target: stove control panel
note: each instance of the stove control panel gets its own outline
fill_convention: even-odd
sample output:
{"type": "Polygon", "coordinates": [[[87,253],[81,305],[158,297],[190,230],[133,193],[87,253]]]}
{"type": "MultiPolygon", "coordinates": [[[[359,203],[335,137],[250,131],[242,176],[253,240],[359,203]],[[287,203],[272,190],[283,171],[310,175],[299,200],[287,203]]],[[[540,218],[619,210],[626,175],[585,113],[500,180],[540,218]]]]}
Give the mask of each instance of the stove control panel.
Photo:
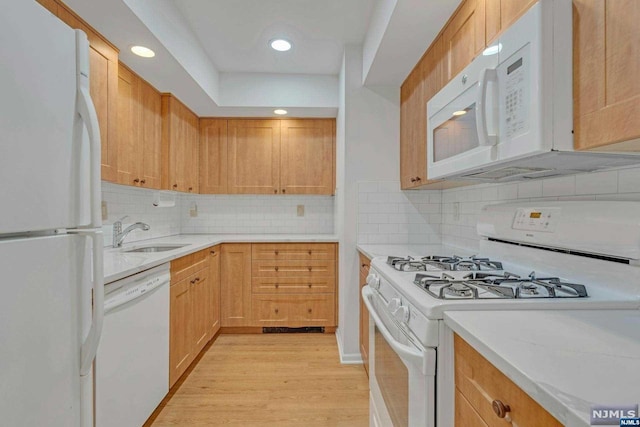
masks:
{"type": "Polygon", "coordinates": [[[518,230],[545,232],[554,232],[561,214],[561,208],[548,208],[518,208],[515,215],[512,228],[518,230]]]}

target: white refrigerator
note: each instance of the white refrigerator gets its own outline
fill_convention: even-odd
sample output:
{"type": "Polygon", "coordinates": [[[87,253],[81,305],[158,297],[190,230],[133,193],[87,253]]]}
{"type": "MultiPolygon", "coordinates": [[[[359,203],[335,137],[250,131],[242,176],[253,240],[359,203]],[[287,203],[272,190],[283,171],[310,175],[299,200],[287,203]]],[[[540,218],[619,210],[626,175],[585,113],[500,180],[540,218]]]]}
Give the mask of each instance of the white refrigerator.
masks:
{"type": "Polygon", "coordinates": [[[93,425],[93,379],[92,366],[101,333],[104,296],[102,258],[103,242],[100,211],[100,137],[96,113],[89,94],[89,47],[86,35],[67,26],[33,0],[11,0],[0,17],[0,408],[0,424],[8,426],[88,427],[93,425]]]}

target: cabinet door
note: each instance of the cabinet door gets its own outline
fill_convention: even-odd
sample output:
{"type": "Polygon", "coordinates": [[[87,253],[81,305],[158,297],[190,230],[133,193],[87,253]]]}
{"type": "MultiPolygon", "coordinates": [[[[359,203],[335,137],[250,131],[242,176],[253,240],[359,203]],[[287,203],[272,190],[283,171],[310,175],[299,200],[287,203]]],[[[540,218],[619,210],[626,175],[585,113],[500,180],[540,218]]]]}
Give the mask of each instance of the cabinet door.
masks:
{"type": "Polygon", "coordinates": [[[223,244],[221,250],[221,326],[226,327],[251,326],[251,244],[223,244]]]}
{"type": "Polygon", "coordinates": [[[194,168],[192,154],[193,147],[190,138],[190,130],[189,128],[191,116],[195,116],[190,110],[174,97],[169,94],[162,94],[162,161],[164,169],[163,172],[162,187],[171,190],[183,192],[188,192],[190,187],[194,192],[194,184],[189,182],[190,178],[187,172],[187,168],[194,168]]]}
{"type": "Polygon", "coordinates": [[[485,48],[485,7],[484,0],[465,0],[458,9],[443,32],[443,40],[445,44],[445,48],[448,53],[448,71],[447,82],[451,79],[470,63],[475,56],[485,48]]]}
{"type": "Polygon", "coordinates": [[[637,27],[640,19],[640,2],[633,0],[573,0],[574,70],[574,148],[581,150],[596,149],[602,147],[614,151],[640,151],[640,142],[631,140],[640,138],[640,83],[637,77],[640,72],[640,32],[637,27]]]}
{"type": "Polygon", "coordinates": [[[191,363],[195,356],[193,353],[192,318],[192,308],[193,304],[192,299],[191,285],[188,278],[171,285],[170,290],[170,366],[169,378],[170,386],[173,386],[178,379],[191,363]]]}
{"type": "Polygon", "coordinates": [[[200,119],[200,154],[199,158],[200,166],[200,180],[199,182],[201,194],[223,194],[227,193],[227,154],[228,150],[227,137],[227,119],[208,119],[200,119]]]}
{"type": "Polygon", "coordinates": [[[110,44],[63,4],[58,3],[57,12],[60,19],[73,28],[82,30],[87,34],[90,45],[89,57],[90,63],[90,94],[96,109],[100,129],[101,141],[101,174],[103,180],[117,182],[117,120],[118,98],[118,50],[110,44]]]}
{"type": "Polygon", "coordinates": [[[193,353],[198,354],[210,339],[210,313],[211,309],[210,296],[209,269],[205,268],[194,274],[188,280],[191,287],[193,302],[193,310],[192,314],[193,320],[192,327],[193,339],[192,343],[193,347],[193,353]]]}
{"type": "Polygon", "coordinates": [[[142,158],[138,159],[141,165],[142,171],[141,181],[140,183],[142,187],[157,189],[161,189],[161,159],[162,137],[161,94],[152,86],[139,78],[139,91],[140,121],[139,125],[141,133],[142,153],[142,158]]]}
{"type": "Polygon", "coordinates": [[[236,194],[279,194],[280,154],[280,120],[228,120],[228,177],[229,193],[236,194]]]}
{"type": "Polygon", "coordinates": [[[117,138],[117,155],[120,160],[117,167],[117,183],[125,185],[140,185],[142,168],[143,148],[139,130],[141,121],[139,99],[139,86],[137,76],[120,63],[118,78],[118,99],[117,122],[118,127],[117,138]]]}
{"type": "Polygon", "coordinates": [[[194,193],[198,193],[199,185],[199,118],[188,109],[185,113],[186,137],[186,146],[187,152],[185,156],[187,161],[185,168],[187,192],[194,193]]]}
{"type": "Polygon", "coordinates": [[[426,107],[420,104],[423,98],[422,92],[423,75],[421,63],[418,63],[401,87],[400,128],[400,165],[401,185],[402,189],[408,189],[419,185],[418,178],[422,179],[426,170],[426,107]],[[424,172],[421,172],[421,165],[424,165],[424,172]]]}
{"type": "Polygon", "coordinates": [[[210,294],[208,300],[210,305],[208,323],[210,337],[213,337],[219,330],[221,325],[220,306],[221,290],[220,286],[221,276],[221,257],[220,246],[218,245],[210,249],[209,262],[209,292],[210,294]]]}
{"type": "Polygon", "coordinates": [[[335,119],[300,119],[296,120],[281,120],[280,191],[284,194],[323,194],[330,195],[334,193],[335,165],[335,146],[334,142],[335,126],[335,119]]]}

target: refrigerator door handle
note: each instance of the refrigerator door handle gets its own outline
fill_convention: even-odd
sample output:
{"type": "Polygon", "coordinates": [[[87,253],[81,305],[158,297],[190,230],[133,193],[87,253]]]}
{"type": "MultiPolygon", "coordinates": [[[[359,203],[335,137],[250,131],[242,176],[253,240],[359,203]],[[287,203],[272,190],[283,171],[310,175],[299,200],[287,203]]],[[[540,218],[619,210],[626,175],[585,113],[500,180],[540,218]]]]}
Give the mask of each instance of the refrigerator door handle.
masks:
{"type": "Polygon", "coordinates": [[[91,326],[86,338],[81,347],[81,358],[80,375],[84,376],[90,373],[93,361],[95,358],[102,331],[104,316],[104,282],[103,259],[103,251],[104,243],[102,230],[89,230],[78,229],[76,230],[68,230],[69,233],[86,235],[90,237],[93,243],[92,254],[92,280],[93,300],[92,321],[91,326]]]}
{"type": "Polygon", "coordinates": [[[76,30],[77,77],[77,106],[78,112],[88,132],[90,149],[90,207],[91,215],[89,227],[96,228],[102,226],[101,204],[101,141],[99,124],[96,110],[90,95],[89,86],[89,45],[86,34],[79,30],[76,30]]]}

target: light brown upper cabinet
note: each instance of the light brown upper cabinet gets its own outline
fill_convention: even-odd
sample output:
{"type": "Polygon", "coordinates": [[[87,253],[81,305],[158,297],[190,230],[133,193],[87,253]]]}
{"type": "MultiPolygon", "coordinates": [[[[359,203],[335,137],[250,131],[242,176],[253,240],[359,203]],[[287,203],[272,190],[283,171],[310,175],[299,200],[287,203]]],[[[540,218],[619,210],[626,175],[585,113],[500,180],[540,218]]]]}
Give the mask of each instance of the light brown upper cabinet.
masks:
{"type": "Polygon", "coordinates": [[[232,194],[333,194],[335,175],[335,119],[263,120],[228,120],[228,192],[232,194]]]}
{"type": "Polygon", "coordinates": [[[224,194],[228,192],[227,187],[227,155],[228,151],[227,134],[227,119],[222,119],[204,118],[200,120],[200,146],[199,151],[200,173],[200,194],[224,194]]]}
{"type": "Polygon", "coordinates": [[[443,30],[442,35],[448,59],[448,70],[447,81],[451,79],[466,67],[476,55],[485,48],[485,0],[465,0],[451,18],[448,24],[443,30]]]}
{"type": "Polygon", "coordinates": [[[333,194],[335,186],[335,144],[334,140],[335,130],[335,119],[299,119],[297,120],[281,120],[280,176],[280,191],[284,194],[323,194],[328,195],[333,194]]]}
{"type": "Polygon", "coordinates": [[[640,3],[636,0],[573,0],[574,68],[574,143],[577,150],[602,149],[616,151],[640,151],[640,87],[640,82],[637,77],[640,72],[640,31],[637,26],[640,19],[640,3]]]}
{"type": "Polygon", "coordinates": [[[279,120],[228,120],[228,189],[231,194],[279,194],[280,150],[280,140],[281,124],[279,120]]]}
{"type": "Polygon", "coordinates": [[[423,102],[423,68],[424,58],[416,66],[407,78],[401,87],[400,126],[400,163],[401,185],[403,189],[414,188],[426,183],[426,106],[423,102]]]}
{"type": "Polygon", "coordinates": [[[41,4],[68,25],[73,28],[82,30],[87,34],[90,45],[89,57],[90,61],[90,93],[97,112],[101,139],[101,175],[103,180],[117,182],[117,136],[118,82],[118,49],[112,45],[97,32],[61,2],[54,0],[37,0],[41,4]]]}
{"type": "Polygon", "coordinates": [[[170,94],[162,94],[162,188],[176,191],[198,193],[199,169],[198,157],[199,153],[199,118],[175,97],[170,94]]]}
{"type": "Polygon", "coordinates": [[[490,45],[495,39],[501,31],[507,28],[512,24],[538,0],[485,0],[485,35],[486,45],[490,45]]]}
{"type": "Polygon", "coordinates": [[[162,128],[161,111],[161,94],[121,63],[119,68],[118,99],[118,124],[117,143],[118,153],[117,182],[124,185],[132,185],[157,189],[161,189],[161,132],[162,128]]]}

